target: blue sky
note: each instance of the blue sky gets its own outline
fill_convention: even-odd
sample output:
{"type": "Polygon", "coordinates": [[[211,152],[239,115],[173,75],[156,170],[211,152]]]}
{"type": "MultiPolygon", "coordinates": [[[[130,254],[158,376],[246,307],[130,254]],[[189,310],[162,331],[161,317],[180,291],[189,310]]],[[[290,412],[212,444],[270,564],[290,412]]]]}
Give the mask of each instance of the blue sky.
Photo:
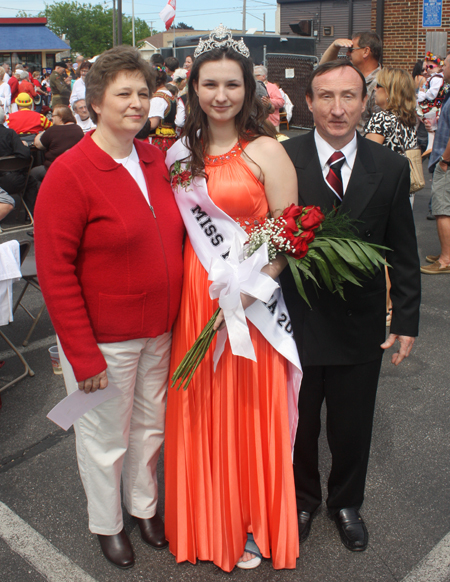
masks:
{"type": "MultiPolygon", "coordinates": [[[[242,27],[242,0],[177,0],[177,14],[175,23],[183,22],[197,29],[211,29],[222,22],[226,27],[238,29],[242,27]]],[[[266,31],[274,31],[275,23],[276,0],[247,0],[247,11],[246,28],[256,28],[261,31],[263,27],[263,14],[266,13],[266,31]]],[[[150,0],[146,2],[142,0],[135,0],[134,4],[135,16],[145,20],[157,30],[163,30],[163,24],[158,15],[168,0],[150,0]]],[[[45,4],[44,0],[0,0],[0,17],[14,17],[20,9],[35,15],[44,8],[45,4]]],[[[124,13],[131,15],[132,9],[131,0],[122,0],[124,13]]],[[[102,3],[95,0],[81,0],[79,1],[94,4],[102,3]]],[[[104,3],[112,7],[112,0],[108,0],[104,3]]],[[[46,4],[54,4],[51,0],[46,4]]]]}

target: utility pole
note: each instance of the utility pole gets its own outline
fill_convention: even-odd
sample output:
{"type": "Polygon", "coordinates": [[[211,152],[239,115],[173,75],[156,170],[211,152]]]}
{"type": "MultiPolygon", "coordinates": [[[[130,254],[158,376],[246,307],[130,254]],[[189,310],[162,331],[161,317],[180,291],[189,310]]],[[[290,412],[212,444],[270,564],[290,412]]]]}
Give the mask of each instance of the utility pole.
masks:
{"type": "Polygon", "coordinates": [[[116,46],[116,0],[113,0],[113,47],[116,46]]]}
{"type": "Polygon", "coordinates": [[[117,13],[118,26],[117,31],[117,42],[118,46],[123,44],[122,37],[122,0],[117,0],[118,4],[117,13]]]}
{"type": "Polygon", "coordinates": [[[135,47],[135,24],[134,7],[134,0],[132,0],[132,46],[135,47]]]}
{"type": "Polygon", "coordinates": [[[245,33],[246,31],[246,0],[243,0],[243,17],[242,32],[245,33]]]}
{"type": "Polygon", "coordinates": [[[263,32],[265,36],[266,33],[266,13],[263,13],[263,32]]]}

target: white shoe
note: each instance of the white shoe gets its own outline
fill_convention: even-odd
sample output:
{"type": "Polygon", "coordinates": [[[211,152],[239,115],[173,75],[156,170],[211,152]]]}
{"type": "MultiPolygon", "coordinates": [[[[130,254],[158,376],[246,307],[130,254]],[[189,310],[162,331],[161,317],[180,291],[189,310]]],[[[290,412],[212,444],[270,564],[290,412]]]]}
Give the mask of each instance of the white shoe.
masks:
{"type": "Polygon", "coordinates": [[[259,549],[254,540],[253,534],[249,533],[247,535],[247,541],[245,545],[244,552],[246,552],[254,555],[255,557],[247,561],[240,561],[235,565],[241,569],[252,569],[256,568],[261,564],[262,556],[259,549]]]}

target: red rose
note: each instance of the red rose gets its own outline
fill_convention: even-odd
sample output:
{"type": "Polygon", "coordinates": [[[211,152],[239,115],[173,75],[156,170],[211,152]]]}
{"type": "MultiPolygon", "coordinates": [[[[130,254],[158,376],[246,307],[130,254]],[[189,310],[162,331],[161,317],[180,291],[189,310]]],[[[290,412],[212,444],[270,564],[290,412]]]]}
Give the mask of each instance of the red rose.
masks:
{"type": "Polygon", "coordinates": [[[301,216],[300,220],[301,222],[301,228],[304,230],[312,230],[317,228],[323,221],[326,218],[318,206],[309,206],[304,208],[305,214],[301,216]]]}
{"type": "Polygon", "coordinates": [[[283,211],[282,218],[286,220],[287,224],[287,228],[292,231],[297,232],[298,230],[298,226],[297,221],[303,212],[303,207],[292,204],[283,211]]]}
{"type": "Polygon", "coordinates": [[[311,230],[308,230],[301,233],[300,236],[308,245],[313,241],[315,237],[315,233],[311,230]]]}
{"type": "Polygon", "coordinates": [[[295,236],[291,229],[286,229],[282,232],[286,239],[290,242],[293,249],[288,254],[292,256],[297,259],[301,259],[307,254],[308,250],[308,240],[303,235],[308,233],[303,233],[299,236],[295,236]]]}
{"type": "Polygon", "coordinates": [[[191,177],[191,173],[189,171],[185,170],[180,174],[180,178],[181,182],[184,182],[189,181],[190,177],[191,177]]]}

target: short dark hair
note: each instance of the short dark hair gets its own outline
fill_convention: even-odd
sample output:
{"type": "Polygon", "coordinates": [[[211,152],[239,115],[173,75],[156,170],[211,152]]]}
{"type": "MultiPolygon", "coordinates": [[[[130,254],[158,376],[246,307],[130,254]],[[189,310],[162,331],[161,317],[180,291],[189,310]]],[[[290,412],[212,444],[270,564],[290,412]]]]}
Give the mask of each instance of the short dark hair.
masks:
{"type": "Polygon", "coordinates": [[[85,79],[86,89],[86,104],[91,118],[96,125],[98,121],[98,117],[91,104],[100,104],[103,100],[104,95],[107,88],[115,80],[119,73],[126,71],[133,72],[138,72],[142,74],[149,89],[150,95],[154,92],[155,84],[155,74],[153,70],[143,58],[137,49],[127,46],[117,46],[102,53],[89,71],[85,79]]]}
{"type": "Polygon", "coordinates": [[[62,104],[58,104],[54,106],[52,114],[54,115],[57,114],[61,119],[63,123],[63,124],[70,123],[76,123],[76,120],[72,112],[68,106],[62,104]]]}
{"type": "Polygon", "coordinates": [[[91,69],[92,65],[92,63],[87,60],[83,60],[76,70],[76,75],[78,78],[81,77],[81,70],[87,69],[88,71],[91,69]]]}
{"type": "Polygon", "coordinates": [[[166,58],[164,62],[167,69],[172,72],[179,68],[180,64],[179,65],[179,61],[176,57],[170,56],[166,58]]]}
{"type": "Polygon", "coordinates": [[[150,63],[153,65],[164,65],[164,59],[160,53],[155,53],[151,56],[150,61],[150,63]]]}
{"type": "Polygon", "coordinates": [[[382,56],[382,41],[379,35],[372,31],[364,31],[357,33],[353,34],[352,40],[358,39],[358,44],[360,48],[370,48],[372,54],[374,58],[378,61],[380,61],[382,56]]]}
{"type": "Polygon", "coordinates": [[[336,69],[341,68],[347,67],[352,69],[358,74],[361,79],[362,83],[362,98],[364,99],[367,94],[367,87],[365,79],[363,75],[350,61],[342,59],[337,59],[339,60],[330,61],[322,64],[317,67],[312,73],[308,81],[305,91],[305,95],[309,97],[313,101],[313,94],[312,83],[315,78],[328,72],[336,69]]]}

